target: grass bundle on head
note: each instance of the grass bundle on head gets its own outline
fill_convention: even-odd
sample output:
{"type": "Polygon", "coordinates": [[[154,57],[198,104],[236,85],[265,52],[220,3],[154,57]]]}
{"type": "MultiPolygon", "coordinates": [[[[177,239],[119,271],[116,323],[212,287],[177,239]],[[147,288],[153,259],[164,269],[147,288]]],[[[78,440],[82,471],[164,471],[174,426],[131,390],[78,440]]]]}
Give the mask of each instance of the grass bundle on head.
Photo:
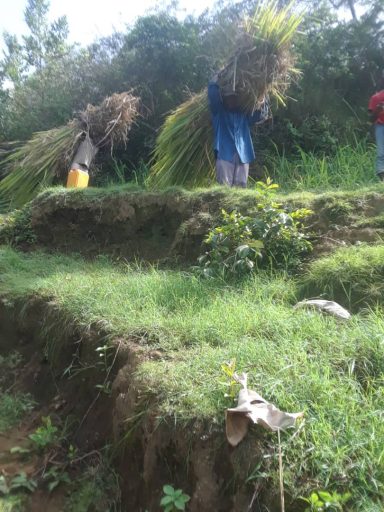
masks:
{"type": "Polygon", "coordinates": [[[97,106],[89,105],[79,116],[80,121],[84,124],[84,129],[89,132],[90,138],[97,147],[109,146],[113,147],[116,144],[125,144],[128,138],[128,134],[138,114],[139,102],[139,98],[135,97],[129,92],[124,92],[120,94],[116,93],[109,97],[105,98],[101,104],[97,106]]]}
{"type": "Polygon", "coordinates": [[[112,150],[115,144],[126,143],[129,131],[138,113],[139,99],[135,97],[129,92],[115,94],[105,100],[97,107],[90,105],[74,119],[64,126],[45,131],[34,133],[30,140],[8,152],[6,156],[0,163],[0,175],[4,173],[6,177],[0,181],[0,211],[18,208],[36,196],[42,188],[51,185],[56,181],[64,181],[78,146],[85,134],[89,133],[93,142],[97,147],[106,149],[108,147],[112,150]]]}
{"type": "Polygon", "coordinates": [[[236,43],[234,52],[228,63],[218,75],[218,83],[223,91],[227,92],[236,91],[239,97],[239,101],[244,110],[252,112],[261,106],[267,96],[274,98],[280,103],[285,104],[285,95],[294,75],[298,75],[298,70],[294,67],[295,61],[292,51],[292,40],[304,16],[294,12],[291,3],[279,10],[277,1],[260,5],[256,10],[253,16],[244,20],[236,43]]]}
{"type": "MultiPolygon", "coordinates": [[[[253,16],[244,20],[237,40],[234,44],[235,49],[229,61],[219,74],[218,81],[221,88],[227,92],[235,89],[239,96],[241,107],[249,113],[260,107],[266,97],[273,98],[283,104],[287,88],[297,71],[294,67],[294,59],[292,51],[292,39],[303,17],[294,13],[291,4],[280,10],[276,2],[260,5],[253,16]]],[[[178,185],[189,187],[205,186],[214,175],[213,137],[207,95],[205,91],[194,96],[181,105],[168,116],[157,138],[151,171],[148,183],[152,188],[163,188],[167,186],[178,185]]]]}

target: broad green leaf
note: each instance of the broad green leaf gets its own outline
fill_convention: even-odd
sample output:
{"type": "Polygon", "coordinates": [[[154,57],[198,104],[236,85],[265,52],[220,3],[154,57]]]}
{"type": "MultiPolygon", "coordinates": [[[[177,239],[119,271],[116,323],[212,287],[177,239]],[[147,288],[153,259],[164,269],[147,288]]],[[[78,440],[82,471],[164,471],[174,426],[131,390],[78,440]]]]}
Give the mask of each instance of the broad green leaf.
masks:
{"type": "Polygon", "coordinates": [[[175,491],[175,489],[170,485],[165,485],[164,484],[163,489],[164,494],[171,495],[173,495],[175,491]]]}
{"type": "Polygon", "coordinates": [[[178,511],[179,510],[184,511],[185,509],[185,502],[179,498],[176,500],[175,500],[174,504],[178,511]]]}
{"type": "Polygon", "coordinates": [[[175,498],[171,495],[166,495],[168,496],[165,496],[161,499],[160,504],[162,506],[169,505],[167,504],[173,503],[174,499],[175,498]]]}

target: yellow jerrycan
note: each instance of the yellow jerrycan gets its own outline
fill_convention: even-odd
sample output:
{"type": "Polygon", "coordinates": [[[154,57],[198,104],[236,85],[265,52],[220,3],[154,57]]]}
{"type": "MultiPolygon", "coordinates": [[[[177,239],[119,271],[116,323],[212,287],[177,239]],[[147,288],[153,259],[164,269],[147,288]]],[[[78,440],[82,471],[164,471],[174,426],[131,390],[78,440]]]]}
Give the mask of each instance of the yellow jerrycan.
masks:
{"type": "Polygon", "coordinates": [[[98,150],[98,148],[94,146],[88,134],[86,135],[84,140],[81,142],[75,155],[68,174],[67,183],[67,188],[84,188],[88,186],[89,178],[88,170],[92,161],[98,150]]]}
{"type": "Polygon", "coordinates": [[[87,171],[85,171],[78,169],[71,169],[68,174],[67,183],[67,188],[85,188],[88,186],[89,180],[89,175],[87,171]]]}

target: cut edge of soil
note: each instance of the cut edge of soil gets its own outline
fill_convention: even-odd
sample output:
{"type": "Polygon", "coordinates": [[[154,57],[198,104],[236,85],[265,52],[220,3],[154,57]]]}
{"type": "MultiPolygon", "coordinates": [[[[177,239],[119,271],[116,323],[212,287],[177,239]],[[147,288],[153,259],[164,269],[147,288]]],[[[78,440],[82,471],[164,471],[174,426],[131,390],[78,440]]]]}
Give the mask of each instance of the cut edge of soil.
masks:
{"type": "MultiPolygon", "coordinates": [[[[114,465],[119,475],[123,510],[129,512],[160,511],[159,503],[162,495],[162,488],[166,483],[180,488],[192,497],[187,507],[190,512],[207,512],[213,510],[224,512],[243,512],[257,491],[258,497],[250,511],[260,511],[258,503],[262,503],[272,512],[279,510],[278,490],[263,484],[256,487],[246,479],[253,468],[262,462],[266,447],[264,435],[249,435],[236,450],[229,447],[222,429],[196,420],[189,425],[175,425],[171,419],[158,422],[156,400],[143,402],[135,381],[135,370],[140,363],[152,354],[129,339],[109,338],[114,350],[112,356],[113,367],[108,375],[112,383],[110,396],[98,391],[95,386],[100,383],[100,369],[94,367],[98,356],[94,349],[105,344],[106,334],[93,326],[85,332],[75,325],[63,333],[58,322],[56,335],[60,335],[60,356],[52,359],[52,366],[46,356],[46,340],[41,318],[56,322],[61,313],[57,306],[38,297],[34,297],[13,303],[4,300],[0,302],[0,345],[2,354],[15,350],[21,353],[25,362],[21,368],[15,383],[15,389],[29,391],[38,403],[37,410],[18,427],[18,432],[26,433],[35,429],[41,416],[51,414],[63,418],[73,417],[76,424],[69,439],[85,453],[99,450],[107,444],[111,445],[114,456],[114,465]],[[83,371],[69,379],[62,374],[73,361],[74,352],[83,367],[89,365],[89,370],[83,371]]],[[[40,488],[36,500],[40,504],[49,498],[40,488]]],[[[300,504],[293,503],[285,510],[298,512],[302,508],[300,504]]],[[[57,500],[61,505],[63,492],[58,490],[57,500]]],[[[53,492],[49,500],[55,500],[53,492]]],[[[105,373],[101,380],[105,383],[105,373]]]]}
{"type": "MultiPolygon", "coordinates": [[[[186,264],[195,261],[200,253],[202,242],[207,232],[218,222],[222,208],[229,210],[237,209],[244,214],[253,214],[256,208],[257,195],[249,193],[242,196],[219,190],[190,193],[175,190],[161,193],[124,191],[113,193],[99,191],[95,196],[85,193],[44,193],[23,208],[16,218],[9,225],[5,222],[0,230],[0,241],[11,243],[24,250],[39,249],[64,253],[80,253],[87,257],[105,254],[131,261],[138,259],[154,262],[171,260],[186,264]]],[[[305,223],[313,235],[314,247],[313,257],[331,252],[342,244],[352,245],[361,242],[375,243],[383,238],[384,229],[377,229],[377,216],[382,213],[384,206],[384,193],[366,192],[359,197],[320,196],[308,201],[287,200],[287,208],[307,207],[314,211],[305,223]]]]}

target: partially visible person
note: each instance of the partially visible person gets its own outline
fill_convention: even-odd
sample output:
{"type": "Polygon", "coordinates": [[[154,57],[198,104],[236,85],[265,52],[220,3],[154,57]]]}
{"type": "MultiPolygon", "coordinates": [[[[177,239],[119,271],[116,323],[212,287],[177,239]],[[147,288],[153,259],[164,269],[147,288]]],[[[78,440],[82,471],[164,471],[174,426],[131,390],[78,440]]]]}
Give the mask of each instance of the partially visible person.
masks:
{"type": "Polygon", "coordinates": [[[217,82],[217,75],[209,82],[208,89],[208,96],[212,119],[214,135],[214,149],[216,160],[216,177],[219,184],[225,185],[231,187],[237,187],[246,188],[249,171],[249,164],[254,161],[255,155],[251,135],[251,126],[256,123],[266,120],[268,116],[260,110],[255,111],[252,115],[247,114],[241,110],[236,92],[221,90],[217,82]]]}
{"type": "Polygon", "coordinates": [[[370,98],[368,109],[371,116],[371,120],[374,125],[377,151],[376,166],[376,171],[378,176],[381,181],[384,181],[384,78],[381,84],[381,90],[380,90],[370,98]]]}

